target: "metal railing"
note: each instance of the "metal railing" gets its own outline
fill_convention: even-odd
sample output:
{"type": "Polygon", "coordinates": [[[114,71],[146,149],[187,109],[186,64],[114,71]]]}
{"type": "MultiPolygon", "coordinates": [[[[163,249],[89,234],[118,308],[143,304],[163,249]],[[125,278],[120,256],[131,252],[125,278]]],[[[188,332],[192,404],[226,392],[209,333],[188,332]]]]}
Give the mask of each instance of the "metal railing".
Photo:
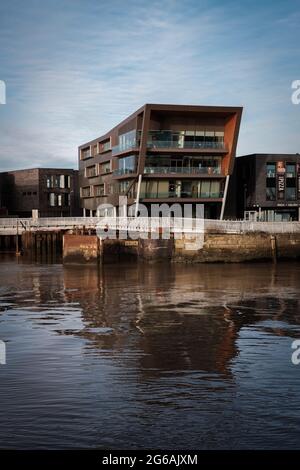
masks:
{"type": "Polygon", "coordinates": [[[152,224],[156,226],[163,226],[168,223],[172,227],[181,227],[184,225],[189,225],[194,228],[203,222],[205,232],[236,233],[259,232],[264,232],[272,234],[281,233],[300,233],[300,222],[257,222],[241,220],[228,220],[198,219],[175,217],[177,218],[167,217],[140,217],[136,218],[132,217],[123,218],[115,217],[106,218],[102,217],[52,217],[48,218],[39,218],[35,219],[29,218],[0,218],[0,234],[15,233],[21,233],[26,230],[56,230],[63,229],[68,230],[81,227],[95,229],[99,223],[102,224],[109,219],[115,224],[125,223],[140,224],[152,224]]]}
{"type": "Polygon", "coordinates": [[[191,142],[187,141],[187,142],[172,141],[162,140],[153,140],[147,142],[147,147],[152,149],[161,148],[165,148],[188,149],[225,149],[225,146],[224,142],[213,142],[209,141],[197,142],[191,142]]]}
{"type": "Polygon", "coordinates": [[[119,145],[113,146],[111,150],[112,150],[112,155],[115,155],[122,152],[130,150],[134,150],[138,149],[139,145],[137,142],[134,142],[129,144],[119,145]]]}
{"type": "Polygon", "coordinates": [[[131,169],[116,169],[118,170],[114,170],[113,174],[115,175],[113,176],[121,176],[129,174],[134,174],[135,172],[135,170],[131,169]]]}
{"type": "Polygon", "coordinates": [[[155,193],[145,192],[141,192],[140,197],[142,199],[161,199],[170,198],[174,199],[179,198],[183,198],[204,199],[219,199],[223,197],[223,193],[221,192],[212,193],[206,192],[208,193],[202,193],[198,194],[198,192],[186,191],[181,191],[180,193],[168,192],[161,192],[155,193]]]}
{"type": "Polygon", "coordinates": [[[185,167],[145,167],[144,172],[146,174],[210,174],[214,175],[215,174],[220,175],[221,173],[221,168],[215,167],[205,167],[201,168],[185,167]]]}

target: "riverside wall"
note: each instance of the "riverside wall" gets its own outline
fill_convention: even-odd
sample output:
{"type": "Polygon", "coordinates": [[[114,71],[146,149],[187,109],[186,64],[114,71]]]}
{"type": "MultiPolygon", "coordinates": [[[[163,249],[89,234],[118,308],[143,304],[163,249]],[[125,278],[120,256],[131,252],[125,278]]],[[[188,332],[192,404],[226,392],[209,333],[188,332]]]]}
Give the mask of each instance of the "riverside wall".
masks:
{"type": "Polygon", "coordinates": [[[166,240],[162,239],[114,240],[101,240],[95,235],[64,235],[63,252],[63,262],[68,263],[95,263],[102,262],[106,263],[115,262],[123,258],[139,259],[151,262],[167,261],[180,263],[243,262],[261,260],[300,259],[300,233],[291,233],[273,234],[261,232],[253,232],[240,234],[224,233],[206,233],[202,241],[198,236],[166,240]]]}

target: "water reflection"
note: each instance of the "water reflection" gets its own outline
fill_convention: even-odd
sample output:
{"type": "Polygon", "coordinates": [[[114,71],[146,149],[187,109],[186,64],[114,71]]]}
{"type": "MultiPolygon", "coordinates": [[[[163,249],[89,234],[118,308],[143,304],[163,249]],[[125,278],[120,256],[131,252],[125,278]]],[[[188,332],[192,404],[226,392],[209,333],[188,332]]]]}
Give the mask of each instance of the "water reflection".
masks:
{"type": "MultiPolygon", "coordinates": [[[[295,407],[296,391],[299,386],[299,375],[289,362],[290,341],[299,336],[300,264],[201,265],[197,266],[126,264],[95,267],[63,267],[59,265],[35,265],[2,261],[0,275],[0,321],[1,339],[7,340],[13,355],[11,366],[0,369],[2,407],[0,414],[11,434],[0,432],[0,445],[28,447],[30,433],[37,446],[56,447],[105,445],[118,448],[132,446],[186,446],[205,448],[256,447],[293,446],[295,436],[270,431],[278,419],[278,428],[282,427],[285,419],[295,420],[295,428],[299,431],[299,405],[295,407]],[[278,374],[285,378],[292,409],[274,408],[264,400],[278,374]],[[51,389],[43,392],[37,408],[31,409],[39,387],[28,383],[28,375],[55,383],[63,398],[59,398],[51,389]],[[253,420],[258,420],[257,409],[269,409],[271,421],[252,433],[247,428],[253,420]],[[60,418],[48,418],[42,425],[40,419],[48,405],[56,413],[61,404],[71,406],[71,411],[61,411],[60,418]],[[36,347],[40,354],[31,366],[26,366],[27,379],[23,376],[21,356],[31,357],[36,347]],[[29,436],[25,435],[22,417],[26,418],[29,413],[36,415],[37,421],[31,424],[29,436]],[[28,398],[23,405],[18,399],[17,386],[25,388],[28,398]],[[61,436],[69,429],[69,438],[53,435],[52,427],[61,426],[61,436]],[[109,389],[114,401],[108,399],[102,388],[109,389]],[[253,389],[256,386],[254,403],[248,403],[253,389]],[[14,431],[20,428],[19,437],[13,439],[14,431]],[[12,410],[16,404],[20,414],[16,416],[12,410]],[[236,420],[237,409],[241,414],[238,426],[236,420]],[[226,431],[225,435],[218,430],[220,423],[226,431]],[[105,424],[106,433],[98,429],[105,424]],[[76,412],[71,423],[69,415],[76,412]],[[241,415],[247,416],[247,421],[243,422],[241,415]],[[178,440],[184,428],[185,436],[178,440]],[[277,359],[271,360],[275,350],[277,359]],[[265,438],[258,442],[257,436],[265,438]],[[237,393],[241,394],[237,404],[237,393]]],[[[286,389],[278,385],[278,394],[288,393],[286,389]]]]}

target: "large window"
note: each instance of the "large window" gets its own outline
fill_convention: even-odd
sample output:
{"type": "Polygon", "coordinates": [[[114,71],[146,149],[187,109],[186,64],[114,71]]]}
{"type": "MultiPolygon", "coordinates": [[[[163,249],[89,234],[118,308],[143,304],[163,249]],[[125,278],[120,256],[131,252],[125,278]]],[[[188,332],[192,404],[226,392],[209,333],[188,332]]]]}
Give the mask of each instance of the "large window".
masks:
{"type": "Polygon", "coordinates": [[[47,188],[62,188],[62,189],[66,188],[70,188],[71,182],[71,177],[68,175],[49,175],[47,176],[46,177],[46,184],[47,188]]]}
{"type": "Polygon", "coordinates": [[[119,135],[119,151],[126,150],[130,148],[132,148],[136,146],[136,130],[133,130],[126,133],[119,135]]]}
{"type": "Polygon", "coordinates": [[[211,180],[207,179],[208,180],[171,180],[173,181],[165,180],[159,180],[161,181],[151,180],[142,182],[141,193],[142,198],[222,198],[222,186],[220,181],[211,180]]]}
{"type": "Polygon", "coordinates": [[[208,157],[190,156],[174,156],[152,155],[148,155],[146,159],[145,168],[145,173],[181,173],[192,174],[196,173],[211,174],[221,174],[221,164],[222,160],[221,157],[207,156],[208,157]]]}
{"type": "Polygon", "coordinates": [[[135,171],[135,156],[133,155],[131,155],[126,157],[118,159],[118,168],[117,173],[120,174],[127,174],[134,173],[135,171]]]}
{"type": "Polygon", "coordinates": [[[224,148],[224,131],[220,130],[207,130],[189,130],[175,131],[169,130],[149,131],[148,138],[148,146],[154,148],[161,148],[165,147],[178,148],[224,148]]]}

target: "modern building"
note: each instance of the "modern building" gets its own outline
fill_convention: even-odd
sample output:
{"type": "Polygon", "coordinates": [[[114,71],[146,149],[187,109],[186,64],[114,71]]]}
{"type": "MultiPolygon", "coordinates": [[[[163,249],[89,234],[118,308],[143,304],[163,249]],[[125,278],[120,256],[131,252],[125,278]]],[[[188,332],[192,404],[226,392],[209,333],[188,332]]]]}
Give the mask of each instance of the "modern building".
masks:
{"type": "Polygon", "coordinates": [[[6,180],[5,174],[1,173],[0,174],[0,217],[3,216],[7,215],[7,210],[5,206],[4,199],[5,196],[4,196],[6,180]]]}
{"type": "Polygon", "coordinates": [[[5,172],[0,174],[1,188],[1,201],[2,207],[6,209],[6,213],[10,216],[31,217],[33,210],[38,210],[39,217],[48,217],[73,216],[80,215],[79,203],[78,170],[46,168],[35,168],[33,169],[28,169],[5,172]]]}
{"type": "Polygon", "coordinates": [[[142,203],[148,207],[152,203],[182,204],[187,203],[193,204],[193,209],[196,203],[204,203],[206,218],[220,218],[223,214],[229,177],[232,172],[242,111],[241,107],[199,106],[146,104],[103,136],[79,146],[79,177],[81,205],[85,215],[102,215],[102,210],[98,205],[111,204],[116,209],[119,205],[119,196],[127,196],[129,205],[142,203]]]}
{"type": "Polygon", "coordinates": [[[250,218],[255,220],[270,221],[287,221],[300,220],[300,154],[253,154],[236,158],[234,176],[232,181],[235,188],[235,198],[237,202],[236,212],[238,218],[250,218]]]}

